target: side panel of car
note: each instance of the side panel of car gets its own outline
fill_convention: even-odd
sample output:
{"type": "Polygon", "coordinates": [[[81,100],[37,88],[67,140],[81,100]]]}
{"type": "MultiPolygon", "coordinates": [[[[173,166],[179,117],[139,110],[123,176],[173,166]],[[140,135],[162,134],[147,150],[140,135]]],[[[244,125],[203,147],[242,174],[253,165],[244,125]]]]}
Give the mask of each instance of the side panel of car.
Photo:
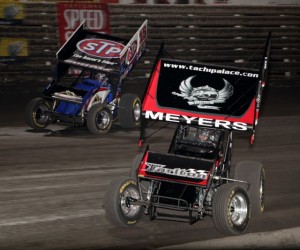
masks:
{"type": "Polygon", "coordinates": [[[107,104],[105,103],[110,103],[112,100],[112,96],[111,92],[109,88],[101,88],[95,93],[94,93],[90,100],[88,102],[86,108],[87,112],[93,105],[100,103],[107,104]]]}

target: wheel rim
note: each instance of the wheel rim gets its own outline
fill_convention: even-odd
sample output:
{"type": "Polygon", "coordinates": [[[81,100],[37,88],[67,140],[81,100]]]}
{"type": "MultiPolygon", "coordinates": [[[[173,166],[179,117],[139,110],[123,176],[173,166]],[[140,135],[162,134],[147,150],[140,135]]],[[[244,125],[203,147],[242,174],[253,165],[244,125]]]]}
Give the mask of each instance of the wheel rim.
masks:
{"type": "Polygon", "coordinates": [[[103,130],[107,129],[109,127],[111,120],[111,116],[108,110],[104,109],[103,109],[97,114],[96,119],[96,124],[98,128],[98,129],[103,130]]]}
{"type": "Polygon", "coordinates": [[[38,105],[34,113],[34,116],[37,123],[41,124],[45,124],[48,120],[48,116],[46,114],[47,109],[45,105],[39,104],[41,105],[38,105]]]}
{"type": "Polygon", "coordinates": [[[234,223],[236,225],[242,225],[245,221],[247,217],[248,211],[248,209],[247,202],[244,196],[240,194],[235,194],[232,199],[230,203],[230,216],[232,223],[234,223]]]}
{"type": "Polygon", "coordinates": [[[126,217],[134,217],[138,214],[140,210],[140,206],[138,205],[130,205],[130,203],[129,198],[140,199],[138,191],[135,188],[131,187],[127,187],[124,191],[121,196],[121,200],[120,205],[121,205],[121,209],[124,215],[126,215],[126,217]]]}
{"type": "Polygon", "coordinates": [[[139,103],[140,102],[136,102],[133,109],[133,113],[134,119],[135,121],[139,121],[139,120],[141,116],[141,107],[139,103]]]}

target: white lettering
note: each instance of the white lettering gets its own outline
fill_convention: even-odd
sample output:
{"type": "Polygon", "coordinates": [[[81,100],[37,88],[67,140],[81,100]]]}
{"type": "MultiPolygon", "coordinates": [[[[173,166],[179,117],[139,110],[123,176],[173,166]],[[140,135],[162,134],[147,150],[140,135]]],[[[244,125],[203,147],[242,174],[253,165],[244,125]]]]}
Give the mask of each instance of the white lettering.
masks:
{"type": "Polygon", "coordinates": [[[254,78],[258,78],[260,74],[248,72],[243,72],[230,70],[222,69],[209,68],[204,66],[205,67],[200,67],[192,65],[186,65],[180,64],[168,63],[164,62],[163,66],[167,68],[180,69],[186,69],[190,70],[195,71],[205,72],[213,74],[221,74],[232,75],[248,77],[254,78]]]}
{"type": "Polygon", "coordinates": [[[198,123],[198,125],[207,126],[211,127],[212,125],[213,127],[213,119],[203,118],[199,118],[198,123]]]}
{"type": "Polygon", "coordinates": [[[64,17],[66,21],[67,25],[68,26],[64,29],[76,29],[74,28],[78,26],[77,24],[76,26],[76,21],[77,23],[79,19],[79,15],[78,11],[70,9],[66,9],[64,12],[64,17]]]}
{"type": "Polygon", "coordinates": [[[207,179],[209,171],[192,169],[171,168],[166,168],[166,165],[159,164],[155,163],[146,162],[146,167],[147,165],[146,171],[148,172],[164,174],[170,175],[183,177],[195,179],[207,179]]]}
{"type": "Polygon", "coordinates": [[[64,12],[64,17],[67,24],[67,27],[64,29],[74,29],[80,25],[85,19],[86,21],[86,26],[90,29],[97,30],[104,29],[106,24],[105,21],[105,13],[101,10],[88,10],[82,9],[84,10],[72,9],[66,9],[64,12]]]}
{"type": "Polygon", "coordinates": [[[245,123],[238,122],[234,122],[232,128],[236,130],[245,131],[247,130],[247,124],[245,123]]]}
{"type": "Polygon", "coordinates": [[[215,127],[219,128],[220,127],[227,128],[225,129],[230,129],[231,122],[229,121],[220,120],[216,120],[215,123],[215,127]]]}
{"type": "MultiPolygon", "coordinates": [[[[101,40],[100,44],[104,44],[95,52],[99,54],[100,53],[106,48],[110,46],[113,46],[114,44],[102,41],[101,40]]],[[[109,54],[107,52],[107,50],[105,54],[109,54]]]]}
{"type": "Polygon", "coordinates": [[[112,47],[108,49],[105,53],[107,55],[109,55],[111,53],[120,53],[121,51],[121,49],[120,48],[112,47]]]}
{"type": "Polygon", "coordinates": [[[146,119],[150,119],[150,118],[154,120],[163,120],[163,117],[164,113],[160,112],[158,112],[155,114],[154,115],[152,111],[146,111],[145,116],[146,119]]]}
{"type": "Polygon", "coordinates": [[[97,45],[99,44],[95,43],[87,43],[87,45],[82,48],[85,50],[90,51],[94,51],[95,50],[97,45]]]}
{"type": "Polygon", "coordinates": [[[232,122],[224,120],[216,120],[209,118],[204,118],[190,117],[183,115],[174,114],[159,112],[155,112],[147,110],[145,113],[145,118],[148,119],[164,121],[163,120],[170,122],[175,122],[177,123],[181,121],[182,122],[186,122],[186,124],[197,124],[200,126],[212,127],[219,128],[232,129],[242,131],[247,131],[248,127],[246,123],[240,122],[232,122]]]}
{"type": "Polygon", "coordinates": [[[175,122],[179,122],[180,115],[172,114],[166,114],[166,121],[175,122]]]}
{"type": "Polygon", "coordinates": [[[186,120],[187,125],[188,124],[191,124],[193,120],[197,119],[195,118],[197,117],[188,117],[184,115],[181,116],[186,120]]]}

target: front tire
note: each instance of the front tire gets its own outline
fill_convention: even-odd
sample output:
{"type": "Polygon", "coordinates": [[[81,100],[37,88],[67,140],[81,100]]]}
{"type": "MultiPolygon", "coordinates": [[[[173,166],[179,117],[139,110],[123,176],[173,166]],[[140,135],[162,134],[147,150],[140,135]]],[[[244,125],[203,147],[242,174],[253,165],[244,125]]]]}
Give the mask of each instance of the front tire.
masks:
{"type": "Polygon", "coordinates": [[[215,226],[219,232],[232,235],[236,235],[244,233],[248,226],[250,219],[250,201],[247,193],[243,186],[233,183],[226,183],[219,187],[214,196],[213,201],[213,221],[215,226]]]}
{"type": "Polygon", "coordinates": [[[87,126],[90,132],[97,135],[106,133],[110,130],[112,123],[112,115],[110,109],[105,106],[106,105],[100,104],[94,104],[90,109],[87,114],[87,119],[86,117],[87,122],[87,126]]]}
{"type": "Polygon", "coordinates": [[[123,227],[135,225],[141,218],[142,214],[142,206],[138,205],[130,205],[130,198],[133,198],[139,201],[140,197],[136,181],[130,178],[123,176],[121,176],[110,183],[105,194],[104,200],[104,204],[105,214],[108,221],[112,224],[119,227],[123,227]]]}
{"type": "Polygon", "coordinates": [[[124,128],[135,128],[140,126],[141,122],[141,113],[142,115],[141,107],[141,103],[139,98],[136,94],[127,93],[122,96],[121,97],[119,105],[119,117],[120,125],[124,128]]]}
{"type": "Polygon", "coordinates": [[[26,107],[25,112],[25,120],[28,125],[34,129],[42,129],[46,128],[49,124],[50,123],[50,119],[46,112],[50,110],[49,104],[44,101],[43,98],[35,98],[30,101],[26,107]]]}
{"type": "Polygon", "coordinates": [[[259,215],[263,213],[264,209],[264,199],[265,177],[265,172],[262,163],[253,161],[241,161],[236,164],[234,176],[235,179],[245,181],[250,184],[249,189],[248,191],[251,203],[252,213],[254,215],[259,215]]]}

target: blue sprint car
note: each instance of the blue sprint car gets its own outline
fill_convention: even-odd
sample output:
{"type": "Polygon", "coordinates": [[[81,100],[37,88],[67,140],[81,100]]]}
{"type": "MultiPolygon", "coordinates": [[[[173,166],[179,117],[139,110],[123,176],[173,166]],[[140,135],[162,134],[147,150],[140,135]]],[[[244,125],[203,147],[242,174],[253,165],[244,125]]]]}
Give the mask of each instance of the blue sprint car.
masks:
{"type": "Polygon", "coordinates": [[[74,126],[86,126],[94,134],[98,134],[107,133],[110,129],[113,122],[119,120],[120,125],[125,128],[137,127],[140,125],[141,113],[141,102],[138,96],[132,93],[121,94],[121,85],[123,81],[143,54],[146,48],[147,34],[147,19],[129,41],[124,39],[94,32],[87,29],[83,22],[57,53],[57,64],[54,79],[45,89],[42,97],[31,100],[28,104],[25,111],[25,119],[28,125],[34,129],[44,129],[51,123],[59,123],[74,126]]]}

